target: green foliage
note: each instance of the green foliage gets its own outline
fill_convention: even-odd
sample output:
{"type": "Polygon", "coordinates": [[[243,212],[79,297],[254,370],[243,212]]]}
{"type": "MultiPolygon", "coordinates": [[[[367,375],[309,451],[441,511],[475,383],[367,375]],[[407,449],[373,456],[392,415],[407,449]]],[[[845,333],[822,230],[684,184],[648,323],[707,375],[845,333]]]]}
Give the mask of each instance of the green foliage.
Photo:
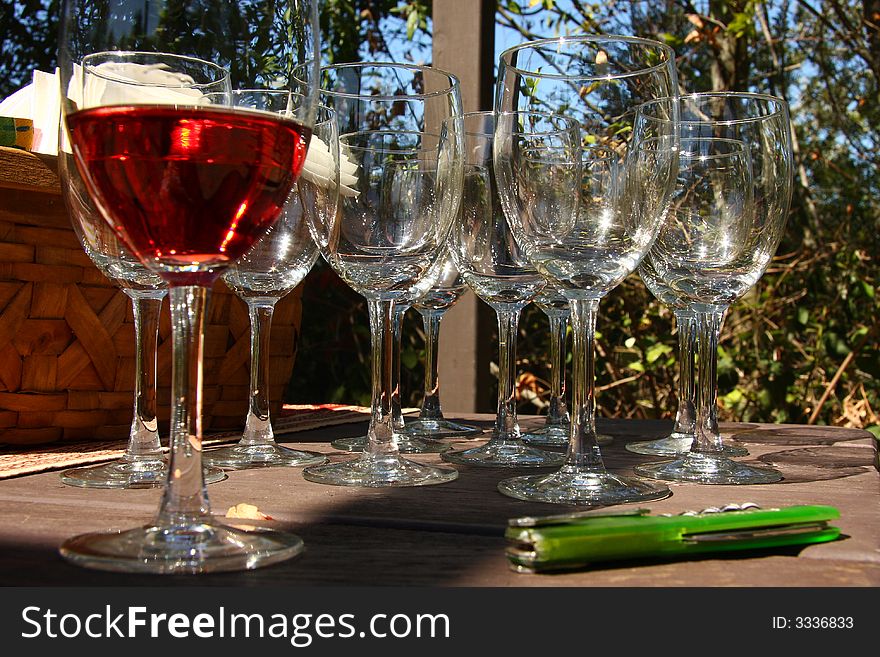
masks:
{"type": "Polygon", "coordinates": [[[322,35],[326,62],[333,63],[374,60],[383,61],[395,60],[399,56],[413,60],[420,52],[430,52],[430,35],[429,24],[431,5],[420,0],[324,0],[321,16],[322,35]],[[406,43],[401,53],[394,52],[394,48],[399,48],[406,43]]]}
{"type": "MultiPolygon", "coordinates": [[[[791,102],[798,170],[786,235],[769,270],[750,293],[731,308],[722,332],[718,366],[720,417],[745,421],[809,422],[864,427],[880,436],[880,363],[876,292],[880,238],[880,36],[876,20],[861,15],[877,3],[847,3],[840,0],[757,2],[750,0],[691,2],[675,0],[656,2],[612,0],[600,6],[572,2],[518,16],[500,6],[498,24],[523,39],[578,33],[616,33],[658,38],[675,48],[682,86],[689,91],[716,89],[750,90],[784,96],[791,102]]],[[[675,412],[676,347],[671,314],[649,295],[634,276],[603,301],[599,321],[597,379],[599,412],[620,416],[671,417],[675,412]]],[[[520,349],[524,365],[541,359],[520,349]]],[[[536,322],[534,331],[547,331],[536,322]]]]}
{"type": "Polygon", "coordinates": [[[0,10],[0,37],[2,44],[0,51],[0,98],[4,98],[20,88],[30,83],[34,69],[50,72],[55,68],[57,44],[58,19],[60,8],[60,0],[19,0],[15,2],[4,1],[0,10]]]}
{"type": "Polygon", "coordinates": [[[417,29],[426,31],[428,27],[428,20],[430,12],[429,7],[423,3],[419,2],[413,2],[393,7],[389,10],[392,15],[397,14],[406,20],[406,38],[411,41],[414,37],[417,29]]]}
{"type": "Polygon", "coordinates": [[[741,11],[734,10],[730,19],[726,25],[726,31],[737,39],[754,39],[757,35],[755,24],[755,2],[750,1],[745,4],[741,11]]]}

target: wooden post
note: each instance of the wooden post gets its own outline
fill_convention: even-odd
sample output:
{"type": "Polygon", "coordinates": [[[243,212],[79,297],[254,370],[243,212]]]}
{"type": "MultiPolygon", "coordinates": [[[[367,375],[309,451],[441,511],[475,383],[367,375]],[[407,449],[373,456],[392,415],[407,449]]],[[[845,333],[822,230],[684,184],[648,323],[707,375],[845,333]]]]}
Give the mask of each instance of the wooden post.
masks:
{"type": "MultiPolygon", "coordinates": [[[[489,412],[494,409],[493,384],[489,368],[495,349],[491,339],[495,318],[490,308],[468,291],[444,317],[440,334],[439,365],[443,407],[450,412],[489,412]]],[[[494,39],[496,0],[433,0],[433,65],[459,76],[461,83],[464,112],[492,109],[494,86],[494,39]]]]}

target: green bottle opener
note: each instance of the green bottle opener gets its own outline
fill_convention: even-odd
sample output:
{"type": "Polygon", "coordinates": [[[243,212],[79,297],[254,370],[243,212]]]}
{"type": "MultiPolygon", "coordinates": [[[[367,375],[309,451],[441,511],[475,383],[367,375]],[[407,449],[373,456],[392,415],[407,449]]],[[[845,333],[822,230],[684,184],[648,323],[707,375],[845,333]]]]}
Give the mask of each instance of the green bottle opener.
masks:
{"type": "Polygon", "coordinates": [[[809,505],[762,509],[755,504],[747,503],[678,514],[650,515],[649,509],[637,509],[614,512],[590,511],[550,516],[511,519],[506,534],[508,541],[507,556],[513,569],[519,572],[539,572],[579,568],[592,563],[642,558],[673,558],[701,554],[739,550],[753,550],[825,542],[837,539],[841,530],[827,523],[839,517],[839,511],[832,506],[809,505]]]}

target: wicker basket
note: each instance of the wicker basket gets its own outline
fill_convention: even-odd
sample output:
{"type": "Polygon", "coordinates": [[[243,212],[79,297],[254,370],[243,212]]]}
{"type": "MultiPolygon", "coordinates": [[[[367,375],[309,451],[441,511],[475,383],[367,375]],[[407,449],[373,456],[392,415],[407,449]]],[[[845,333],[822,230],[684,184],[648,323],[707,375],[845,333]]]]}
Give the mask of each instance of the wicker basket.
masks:
{"type": "MultiPolygon", "coordinates": [[[[79,439],[121,439],[127,437],[132,417],[134,370],[134,332],[130,300],[96,269],[83,251],[70,224],[61,195],[55,158],[0,146],[0,444],[30,444],[79,439]]],[[[204,372],[204,426],[209,430],[230,430],[243,427],[249,384],[249,323],[246,305],[220,281],[212,291],[207,317],[204,372]]],[[[278,411],[294,363],[301,316],[301,288],[279,302],[273,322],[270,350],[270,398],[276,400],[271,412],[278,411]]],[[[167,301],[161,315],[158,360],[158,403],[163,435],[167,435],[169,410],[171,355],[170,320],[167,301]]]]}

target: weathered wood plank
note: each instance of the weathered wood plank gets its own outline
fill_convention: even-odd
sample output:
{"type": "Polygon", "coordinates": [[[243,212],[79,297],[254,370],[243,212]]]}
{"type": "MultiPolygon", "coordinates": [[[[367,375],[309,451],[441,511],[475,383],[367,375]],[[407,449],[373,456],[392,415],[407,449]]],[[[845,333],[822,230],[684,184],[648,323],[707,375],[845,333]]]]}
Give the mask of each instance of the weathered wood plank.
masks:
{"type": "MultiPolygon", "coordinates": [[[[227,481],[209,487],[213,509],[221,514],[236,503],[250,502],[275,519],[274,525],[295,530],[305,538],[309,550],[303,559],[248,573],[199,577],[199,584],[368,584],[488,586],[880,586],[880,514],[880,476],[871,464],[876,452],[868,433],[846,429],[759,425],[721,425],[726,434],[740,434],[754,461],[776,464],[786,478],[782,483],[762,486],[721,487],[675,484],[673,497],[649,504],[653,511],[673,513],[731,502],[751,501],[766,507],[807,503],[832,504],[842,511],[838,524],[847,538],[835,542],[767,556],[752,555],[665,563],[615,563],[596,570],[549,576],[521,575],[508,571],[501,534],[508,517],[559,512],[563,507],[523,503],[498,494],[495,487],[499,480],[517,471],[461,467],[459,480],[436,487],[370,490],[323,486],[304,481],[298,469],[267,469],[231,472],[227,481]]],[[[54,472],[0,481],[0,580],[7,584],[157,584],[155,579],[88,572],[68,566],[55,556],[55,549],[63,539],[80,532],[130,527],[152,519],[161,493],[157,491],[82,490],[63,486],[54,472]]],[[[646,458],[624,451],[626,441],[657,437],[670,429],[667,421],[603,421],[599,428],[616,439],[605,451],[606,463],[612,471],[625,472],[646,458]]],[[[326,442],[334,438],[362,433],[366,425],[360,423],[295,433],[296,446],[329,453],[335,459],[357,458],[332,451],[326,442]]],[[[492,424],[489,416],[463,416],[486,427],[492,424]]],[[[412,457],[427,464],[440,462],[435,454],[412,457]]],[[[526,426],[541,423],[539,418],[525,418],[526,426]]]]}
{"type": "MultiPolygon", "coordinates": [[[[666,563],[648,562],[610,564],[599,569],[550,576],[520,575],[508,571],[501,534],[509,517],[558,512],[566,507],[523,503],[498,494],[495,487],[500,479],[518,472],[496,469],[461,468],[459,480],[438,487],[369,490],[324,486],[304,481],[298,469],[271,469],[231,472],[228,480],[209,487],[213,510],[222,515],[228,507],[246,501],[275,518],[272,524],[302,534],[309,548],[304,558],[253,572],[198,578],[203,584],[366,584],[490,586],[880,586],[880,515],[880,476],[872,464],[876,455],[873,438],[864,431],[837,428],[722,424],[726,435],[738,435],[752,454],[747,459],[776,465],[787,479],[780,484],[738,487],[673,484],[673,497],[649,504],[655,513],[673,513],[726,503],[751,501],[766,507],[794,504],[832,504],[842,510],[838,525],[847,537],[835,542],[782,553],[666,563]]],[[[82,532],[124,528],[147,522],[154,514],[161,491],[82,490],[63,486],[54,472],[0,481],[0,581],[6,584],[154,584],[156,579],[88,572],[67,565],[55,556],[56,546],[66,537],[82,532]]],[[[616,439],[604,452],[609,469],[624,473],[646,458],[624,451],[626,441],[657,437],[670,429],[668,422],[603,420],[599,428],[616,439]]],[[[337,437],[362,433],[366,427],[361,423],[318,429],[292,435],[295,446],[326,452],[337,460],[357,457],[332,451],[326,442],[337,437]]],[[[427,464],[440,462],[435,454],[412,457],[427,464]]],[[[463,416],[489,427],[490,416],[463,416]]],[[[523,419],[526,426],[541,423],[535,417],[523,419]]]]}

